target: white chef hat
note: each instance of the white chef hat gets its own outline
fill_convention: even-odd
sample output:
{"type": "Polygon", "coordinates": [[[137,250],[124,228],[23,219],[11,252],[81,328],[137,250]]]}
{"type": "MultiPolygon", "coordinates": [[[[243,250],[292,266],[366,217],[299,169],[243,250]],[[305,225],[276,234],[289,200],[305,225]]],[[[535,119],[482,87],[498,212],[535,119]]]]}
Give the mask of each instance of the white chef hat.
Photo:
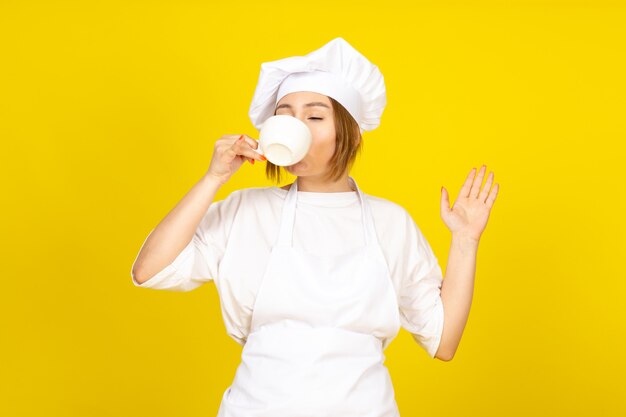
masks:
{"type": "Polygon", "coordinates": [[[298,91],[310,91],[326,95],[341,103],[357,122],[361,132],[370,131],[379,126],[382,113],[386,104],[386,89],[383,75],[379,69],[341,37],[337,37],[318,49],[304,56],[295,56],[269,62],[262,63],[259,78],[249,111],[249,116],[255,128],[259,129],[264,121],[273,115],[278,101],[287,94],[298,91]]]}

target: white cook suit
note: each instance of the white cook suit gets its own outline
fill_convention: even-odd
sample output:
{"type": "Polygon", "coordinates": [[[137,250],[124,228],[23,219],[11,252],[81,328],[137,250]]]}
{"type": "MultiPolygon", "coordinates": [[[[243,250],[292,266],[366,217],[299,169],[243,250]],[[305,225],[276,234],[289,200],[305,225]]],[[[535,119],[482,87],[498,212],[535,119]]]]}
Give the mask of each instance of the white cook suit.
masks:
{"type": "Polygon", "coordinates": [[[398,415],[391,379],[384,364],[384,351],[402,326],[410,331],[417,342],[433,357],[439,344],[443,327],[443,310],[440,297],[441,273],[437,260],[425,239],[406,211],[398,205],[384,199],[365,195],[350,176],[357,191],[341,193],[297,192],[297,179],[288,192],[277,187],[252,188],[236,191],[226,199],[212,204],[190,243],[170,265],[146,282],[138,286],[179,291],[191,290],[212,279],[216,282],[227,330],[230,336],[243,345],[242,360],[232,384],[224,394],[218,417],[295,416],[361,416],[382,417],[398,415]],[[324,218],[324,208],[313,207],[319,218],[298,219],[312,208],[306,206],[319,199],[331,210],[343,209],[342,216],[324,218]],[[382,234],[395,242],[391,247],[396,254],[392,268],[378,236],[377,224],[393,228],[382,234]],[[262,195],[282,200],[277,220],[265,215],[262,195]],[[304,219],[311,222],[308,236],[299,240],[295,231],[304,219]],[[331,219],[331,228],[353,230],[333,239],[325,220],[331,219]],[[260,240],[257,231],[270,224],[275,232],[266,233],[260,240]],[[375,216],[368,199],[385,208],[375,216]],[[233,238],[239,234],[248,245],[233,246],[233,238]],[[250,254],[260,251],[264,261],[251,259],[250,254]],[[307,249],[300,242],[313,239],[314,247],[307,249]],[[251,195],[246,200],[243,194],[257,194],[256,205],[251,195]],[[265,241],[270,250],[262,250],[261,241],[265,241]],[[231,210],[226,210],[230,198],[231,210]],[[358,212],[354,216],[355,201],[358,212]]]}

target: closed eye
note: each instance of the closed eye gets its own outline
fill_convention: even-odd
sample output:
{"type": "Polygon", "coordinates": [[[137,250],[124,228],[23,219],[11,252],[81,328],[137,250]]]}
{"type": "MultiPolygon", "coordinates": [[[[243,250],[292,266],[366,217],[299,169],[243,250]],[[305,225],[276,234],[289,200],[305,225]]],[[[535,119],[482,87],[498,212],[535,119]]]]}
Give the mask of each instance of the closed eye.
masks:
{"type": "Polygon", "coordinates": [[[323,120],[323,118],[311,117],[308,119],[319,120],[323,120]]]}

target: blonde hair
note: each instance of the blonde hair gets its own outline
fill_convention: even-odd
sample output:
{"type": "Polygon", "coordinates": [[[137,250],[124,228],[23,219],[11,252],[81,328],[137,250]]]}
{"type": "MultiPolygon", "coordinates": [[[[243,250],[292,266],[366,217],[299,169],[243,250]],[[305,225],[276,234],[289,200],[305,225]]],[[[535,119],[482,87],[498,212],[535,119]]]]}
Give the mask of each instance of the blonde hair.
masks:
{"type": "MultiPolygon", "coordinates": [[[[327,174],[326,179],[330,181],[336,181],[343,175],[346,170],[350,170],[354,163],[357,155],[360,154],[362,146],[362,137],[358,123],[344,107],[337,101],[328,96],[332,105],[336,136],[336,143],[335,152],[329,161],[330,169],[327,174]]],[[[280,184],[281,178],[281,167],[274,164],[266,160],[266,177],[280,184]]]]}

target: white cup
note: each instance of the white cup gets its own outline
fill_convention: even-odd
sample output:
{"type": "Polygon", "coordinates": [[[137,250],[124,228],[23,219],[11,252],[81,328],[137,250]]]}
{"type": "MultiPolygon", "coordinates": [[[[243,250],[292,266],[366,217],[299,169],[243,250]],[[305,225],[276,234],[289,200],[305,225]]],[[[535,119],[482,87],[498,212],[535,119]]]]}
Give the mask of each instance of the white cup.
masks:
{"type": "Polygon", "coordinates": [[[295,117],[287,115],[274,115],[265,120],[260,127],[260,131],[258,143],[259,145],[255,151],[265,156],[269,161],[278,166],[289,166],[298,162],[304,158],[309,151],[312,141],[312,135],[307,125],[299,119],[295,117]]]}

